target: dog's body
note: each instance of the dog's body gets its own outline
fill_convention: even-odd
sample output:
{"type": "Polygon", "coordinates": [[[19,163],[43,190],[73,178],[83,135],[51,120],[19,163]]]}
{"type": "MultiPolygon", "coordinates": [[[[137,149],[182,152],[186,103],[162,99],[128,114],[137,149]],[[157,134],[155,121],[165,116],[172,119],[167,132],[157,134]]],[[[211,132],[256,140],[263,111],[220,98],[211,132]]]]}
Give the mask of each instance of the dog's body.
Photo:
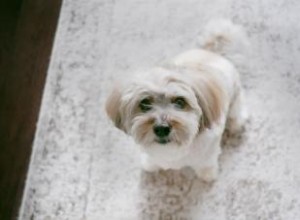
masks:
{"type": "Polygon", "coordinates": [[[152,171],[159,169],[179,169],[186,166],[192,167],[200,178],[206,181],[212,181],[217,177],[218,169],[218,158],[221,151],[220,143],[225,127],[233,134],[242,128],[247,118],[243,103],[243,96],[238,71],[231,62],[217,53],[224,55],[235,55],[232,49],[236,45],[235,40],[240,44],[243,37],[239,28],[227,21],[220,24],[221,29],[216,25],[211,26],[208,35],[204,41],[201,49],[194,49],[179,55],[164,65],[139,74],[133,78],[124,86],[116,87],[108,99],[106,108],[109,116],[114,121],[116,126],[132,136],[141,147],[142,163],[145,170],[152,171]]]}

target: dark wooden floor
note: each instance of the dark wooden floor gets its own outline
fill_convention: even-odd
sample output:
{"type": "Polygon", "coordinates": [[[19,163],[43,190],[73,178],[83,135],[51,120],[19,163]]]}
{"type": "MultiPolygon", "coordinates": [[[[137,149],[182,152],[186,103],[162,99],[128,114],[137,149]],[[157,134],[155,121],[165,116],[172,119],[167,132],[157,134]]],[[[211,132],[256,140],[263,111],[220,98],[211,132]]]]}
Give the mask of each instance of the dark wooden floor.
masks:
{"type": "Polygon", "coordinates": [[[55,32],[59,15],[61,4],[61,0],[42,1],[40,0],[2,0],[0,3],[0,220],[12,219],[16,219],[18,212],[22,195],[35,132],[38,115],[50,57],[55,32]]]}

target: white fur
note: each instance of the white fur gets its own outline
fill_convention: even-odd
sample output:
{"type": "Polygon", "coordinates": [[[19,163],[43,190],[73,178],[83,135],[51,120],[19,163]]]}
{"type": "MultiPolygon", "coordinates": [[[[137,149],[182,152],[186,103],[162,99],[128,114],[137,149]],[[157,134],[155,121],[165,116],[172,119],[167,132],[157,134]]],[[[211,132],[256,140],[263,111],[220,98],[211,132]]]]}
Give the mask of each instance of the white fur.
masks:
{"type": "Polygon", "coordinates": [[[214,24],[208,27],[203,35],[202,41],[203,49],[196,49],[185,52],[172,59],[167,65],[143,72],[131,79],[121,88],[115,90],[107,102],[107,110],[108,114],[118,127],[133,137],[140,146],[143,169],[150,171],[161,169],[179,169],[186,166],[192,167],[200,178],[206,181],[212,181],[216,179],[218,172],[218,158],[221,152],[220,143],[225,127],[235,132],[242,128],[247,118],[243,102],[243,96],[238,71],[226,57],[237,56],[237,48],[244,44],[245,36],[240,28],[227,21],[221,21],[218,26],[214,24]],[[174,127],[169,136],[170,142],[166,144],[156,143],[156,137],[152,129],[152,124],[166,123],[174,123],[174,127]],[[199,96],[204,95],[204,105],[211,105],[215,102],[219,102],[215,108],[220,108],[217,119],[215,116],[218,109],[209,108],[212,112],[216,111],[208,120],[212,123],[205,126],[199,130],[207,113],[203,105],[199,103],[199,96]],[[185,110],[179,110],[171,103],[171,97],[184,96],[189,104],[189,108],[185,110]],[[139,101],[146,96],[153,97],[152,109],[148,112],[140,112],[138,105],[139,101]],[[207,97],[210,93],[203,90],[210,81],[215,88],[218,97],[212,96],[214,99],[207,97]],[[193,85],[199,86],[200,90],[195,92],[193,85]]]}

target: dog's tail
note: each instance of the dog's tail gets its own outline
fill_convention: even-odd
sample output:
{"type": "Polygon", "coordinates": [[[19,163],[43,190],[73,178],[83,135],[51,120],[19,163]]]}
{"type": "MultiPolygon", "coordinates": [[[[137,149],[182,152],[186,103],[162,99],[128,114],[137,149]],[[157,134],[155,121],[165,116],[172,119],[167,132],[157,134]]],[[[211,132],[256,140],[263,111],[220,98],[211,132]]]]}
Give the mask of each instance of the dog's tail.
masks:
{"type": "Polygon", "coordinates": [[[229,20],[221,19],[219,20],[215,20],[209,23],[204,29],[200,37],[198,42],[200,47],[207,50],[217,53],[227,58],[237,65],[242,65],[245,61],[249,55],[250,50],[248,38],[246,33],[242,27],[233,23],[229,20]]]}

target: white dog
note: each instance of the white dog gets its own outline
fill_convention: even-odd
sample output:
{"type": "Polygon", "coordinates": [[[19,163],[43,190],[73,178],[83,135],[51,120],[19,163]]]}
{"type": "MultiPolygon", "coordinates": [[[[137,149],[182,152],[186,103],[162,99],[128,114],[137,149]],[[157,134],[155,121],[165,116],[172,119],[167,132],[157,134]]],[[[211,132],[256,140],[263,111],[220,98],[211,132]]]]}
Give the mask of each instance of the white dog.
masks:
{"type": "Polygon", "coordinates": [[[233,133],[239,131],[243,126],[247,118],[247,114],[243,105],[243,95],[238,71],[231,62],[237,61],[242,57],[238,50],[247,47],[246,36],[241,28],[228,21],[222,20],[209,24],[202,36],[202,49],[196,49],[185,52],[175,57],[166,64],[137,74],[126,82],[116,86],[107,100],[106,109],[108,115],[117,127],[133,137],[140,146],[143,166],[146,171],[153,171],[160,169],[179,169],[186,166],[192,167],[200,178],[207,182],[215,180],[218,174],[218,158],[221,151],[220,144],[223,132],[227,129],[233,133]]]}

